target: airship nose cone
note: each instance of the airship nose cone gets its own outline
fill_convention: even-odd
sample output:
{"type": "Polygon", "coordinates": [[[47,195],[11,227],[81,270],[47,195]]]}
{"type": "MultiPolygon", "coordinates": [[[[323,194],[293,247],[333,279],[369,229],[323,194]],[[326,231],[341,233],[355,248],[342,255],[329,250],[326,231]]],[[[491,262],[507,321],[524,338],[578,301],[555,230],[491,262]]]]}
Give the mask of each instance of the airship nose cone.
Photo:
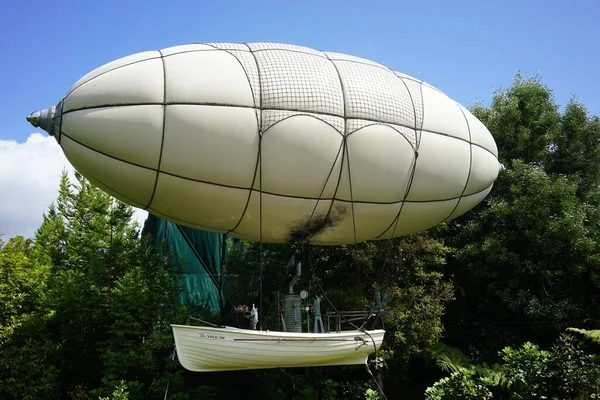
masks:
{"type": "Polygon", "coordinates": [[[40,111],[36,111],[27,115],[26,119],[31,125],[35,127],[39,127],[39,124],[41,113],[40,111]]]}
{"type": "Polygon", "coordinates": [[[54,122],[59,119],[60,115],[60,107],[53,106],[49,108],[44,110],[35,111],[27,115],[26,119],[33,127],[40,128],[47,132],[47,133],[54,136],[57,126],[54,122]]]}

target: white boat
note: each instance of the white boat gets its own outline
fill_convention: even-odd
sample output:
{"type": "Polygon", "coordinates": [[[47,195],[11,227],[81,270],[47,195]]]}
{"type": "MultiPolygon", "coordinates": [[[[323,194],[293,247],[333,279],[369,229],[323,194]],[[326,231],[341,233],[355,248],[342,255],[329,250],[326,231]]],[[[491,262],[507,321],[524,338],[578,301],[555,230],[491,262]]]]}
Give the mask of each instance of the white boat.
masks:
{"type": "Polygon", "coordinates": [[[357,330],[326,333],[303,333],[251,330],[232,327],[213,327],[182,325],[172,325],[178,360],[185,369],[195,372],[209,372],[235,370],[345,365],[366,364],[369,355],[375,352],[381,345],[385,334],[384,330],[361,331],[357,330]]]}

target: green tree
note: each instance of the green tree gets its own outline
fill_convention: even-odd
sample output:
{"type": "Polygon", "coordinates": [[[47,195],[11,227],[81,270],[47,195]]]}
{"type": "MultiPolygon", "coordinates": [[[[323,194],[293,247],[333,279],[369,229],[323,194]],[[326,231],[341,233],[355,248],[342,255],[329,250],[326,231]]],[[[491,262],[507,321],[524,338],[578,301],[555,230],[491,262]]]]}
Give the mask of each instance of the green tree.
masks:
{"type": "Polygon", "coordinates": [[[498,147],[501,160],[507,162],[518,159],[528,162],[541,162],[548,157],[551,145],[560,135],[561,129],[560,125],[561,117],[552,92],[538,77],[525,78],[517,73],[510,88],[496,90],[490,108],[478,103],[472,110],[473,114],[483,122],[493,135],[498,147]]]}
{"type": "Polygon", "coordinates": [[[455,400],[459,399],[470,400],[484,400],[493,398],[493,395],[488,386],[484,378],[478,376],[476,372],[471,369],[463,368],[459,368],[448,377],[443,378],[430,387],[425,390],[425,398],[428,400],[455,400]]]}
{"type": "Polygon", "coordinates": [[[26,317],[39,310],[44,301],[45,295],[46,282],[50,272],[49,265],[44,263],[44,259],[36,249],[32,240],[18,236],[5,243],[0,240],[0,329],[9,330],[18,325],[21,318],[26,317]]]}
{"type": "Polygon", "coordinates": [[[600,389],[600,364],[597,357],[586,353],[578,342],[568,335],[562,335],[557,342],[548,350],[541,350],[538,345],[528,342],[517,348],[506,347],[500,353],[504,362],[505,375],[510,379],[508,385],[512,398],[519,399],[572,399],[581,397],[588,398],[592,394],[596,394],[600,389]]]}
{"type": "Polygon", "coordinates": [[[32,241],[16,236],[5,243],[0,242],[0,398],[21,398],[25,399],[52,398],[57,394],[57,378],[60,370],[54,363],[59,345],[49,338],[44,328],[46,322],[52,315],[52,311],[46,307],[47,280],[50,274],[50,269],[46,259],[37,250],[32,241]]]}
{"type": "Polygon", "coordinates": [[[578,184],[578,195],[583,199],[598,204],[598,198],[590,199],[589,195],[597,195],[597,187],[600,180],[600,118],[596,116],[590,116],[585,106],[576,100],[576,98],[572,98],[566,106],[560,121],[560,129],[553,131],[554,135],[551,139],[550,151],[547,162],[547,171],[554,174],[564,174],[578,184]]]}
{"type": "MultiPolygon", "coordinates": [[[[179,271],[172,267],[168,258],[158,253],[149,239],[139,237],[138,226],[132,219],[133,209],[94,186],[76,172],[74,183],[63,173],[57,200],[48,210],[34,242],[28,241],[28,247],[23,245],[10,264],[14,270],[28,253],[38,254],[46,263],[38,280],[33,272],[27,275],[30,297],[39,299],[37,308],[28,305],[32,300],[22,296],[21,304],[33,309],[30,329],[7,334],[3,350],[10,362],[17,362],[29,356],[37,348],[26,344],[40,343],[46,346],[34,360],[39,361],[39,367],[20,377],[11,376],[9,398],[19,398],[19,387],[27,387],[27,380],[44,383],[53,391],[36,392],[36,397],[39,393],[85,397],[87,392],[93,397],[108,396],[124,381],[129,399],[160,398],[169,382],[172,395],[184,391],[181,367],[172,359],[173,341],[169,323],[181,322],[183,309],[178,305],[179,271]]],[[[20,284],[14,284],[6,291],[13,297],[20,293],[20,284]]],[[[9,304],[8,310],[18,309],[19,304],[9,304]]]]}
{"type": "Polygon", "coordinates": [[[457,249],[449,264],[457,290],[457,301],[450,306],[446,322],[448,340],[476,358],[485,359],[496,353],[494,349],[530,340],[548,345],[557,334],[569,326],[599,326],[600,313],[595,305],[600,299],[600,256],[600,225],[598,181],[600,131],[597,117],[589,117],[583,106],[572,100],[561,114],[550,90],[537,79],[517,78],[511,87],[497,93],[489,109],[478,105],[474,111],[493,133],[498,143],[501,160],[508,168],[499,178],[491,194],[481,206],[450,223],[449,244],[457,249]]]}
{"type": "Polygon", "coordinates": [[[539,345],[527,342],[518,347],[505,347],[498,353],[501,362],[490,367],[485,364],[474,365],[468,357],[456,349],[442,345],[433,349],[432,354],[441,368],[452,373],[449,377],[442,378],[425,391],[427,399],[489,398],[499,398],[522,399],[588,399],[600,391],[600,360],[598,356],[587,351],[585,344],[569,334],[562,334],[548,350],[541,349],[539,345]]]}

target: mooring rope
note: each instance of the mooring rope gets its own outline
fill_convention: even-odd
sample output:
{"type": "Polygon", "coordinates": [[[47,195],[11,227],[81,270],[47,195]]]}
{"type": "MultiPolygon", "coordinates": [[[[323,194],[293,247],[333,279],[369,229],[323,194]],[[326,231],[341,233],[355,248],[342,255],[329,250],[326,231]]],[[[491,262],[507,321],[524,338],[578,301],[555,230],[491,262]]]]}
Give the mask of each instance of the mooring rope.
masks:
{"type": "Polygon", "coordinates": [[[378,389],[379,393],[382,395],[385,400],[387,400],[387,398],[383,390],[379,384],[377,380],[368,366],[369,365],[365,365],[366,368],[369,374],[372,378],[375,384],[378,389]]]}

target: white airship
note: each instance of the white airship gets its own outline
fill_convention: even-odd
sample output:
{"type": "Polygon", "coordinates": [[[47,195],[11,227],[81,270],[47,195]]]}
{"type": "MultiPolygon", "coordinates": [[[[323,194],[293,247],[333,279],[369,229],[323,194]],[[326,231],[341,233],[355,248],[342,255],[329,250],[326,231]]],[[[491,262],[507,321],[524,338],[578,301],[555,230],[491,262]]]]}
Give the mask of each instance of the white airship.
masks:
{"type": "Polygon", "coordinates": [[[156,215],[193,228],[225,233],[238,238],[274,243],[302,240],[318,245],[336,245],[396,237],[424,230],[456,217],[473,208],[488,195],[501,168],[494,139],[486,127],[465,108],[425,82],[364,58],[281,43],[207,43],[185,45],[130,55],[102,66],[81,78],[55,107],[29,114],[28,120],[55,137],[72,165],[90,181],[118,199],[156,215]]]}

